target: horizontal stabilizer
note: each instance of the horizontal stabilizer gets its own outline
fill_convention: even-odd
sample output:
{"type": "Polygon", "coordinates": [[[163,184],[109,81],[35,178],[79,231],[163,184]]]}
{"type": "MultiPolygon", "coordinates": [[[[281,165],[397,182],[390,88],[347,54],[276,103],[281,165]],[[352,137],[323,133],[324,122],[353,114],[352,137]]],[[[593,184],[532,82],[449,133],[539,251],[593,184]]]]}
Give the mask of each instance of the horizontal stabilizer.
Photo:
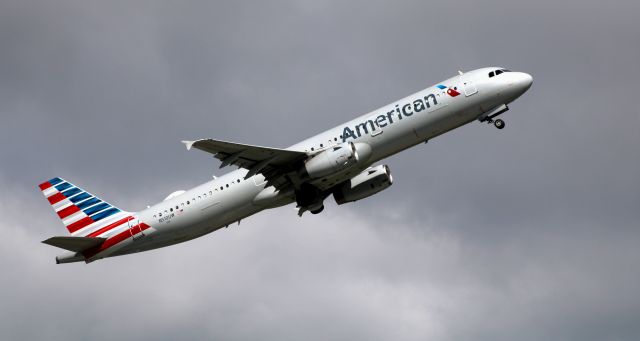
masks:
{"type": "Polygon", "coordinates": [[[81,237],[59,236],[55,236],[57,237],[52,237],[42,242],[43,243],[57,247],[67,250],[75,252],[82,252],[99,245],[103,243],[107,238],[89,237],[81,237]]]}

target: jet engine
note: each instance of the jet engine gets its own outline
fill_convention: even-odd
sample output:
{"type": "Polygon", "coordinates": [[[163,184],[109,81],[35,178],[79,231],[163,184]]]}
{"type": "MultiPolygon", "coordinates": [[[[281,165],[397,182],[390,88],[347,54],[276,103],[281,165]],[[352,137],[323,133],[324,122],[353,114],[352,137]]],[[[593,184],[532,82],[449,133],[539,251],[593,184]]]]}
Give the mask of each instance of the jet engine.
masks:
{"type": "Polygon", "coordinates": [[[359,158],[353,143],[349,142],[350,143],[344,143],[325,150],[316,155],[305,163],[305,169],[308,175],[312,178],[320,178],[337,172],[345,169],[357,163],[359,158]]]}
{"type": "Polygon", "coordinates": [[[363,199],[379,192],[387,188],[392,185],[393,181],[388,165],[379,165],[365,170],[351,179],[338,186],[333,192],[334,199],[338,205],[363,199]]]}
{"type": "Polygon", "coordinates": [[[347,169],[361,161],[365,161],[371,156],[371,147],[364,143],[358,143],[348,142],[327,149],[314,156],[305,163],[304,169],[311,179],[316,179],[331,175],[347,169]]]}

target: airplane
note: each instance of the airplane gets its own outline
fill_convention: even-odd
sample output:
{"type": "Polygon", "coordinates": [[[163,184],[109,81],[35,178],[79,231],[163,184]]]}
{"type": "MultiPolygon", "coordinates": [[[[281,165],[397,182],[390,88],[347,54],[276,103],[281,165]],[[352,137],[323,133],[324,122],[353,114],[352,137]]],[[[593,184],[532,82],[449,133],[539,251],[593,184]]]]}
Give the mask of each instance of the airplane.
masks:
{"type": "Polygon", "coordinates": [[[374,163],[473,121],[486,122],[502,130],[506,122],[496,117],[509,110],[508,105],[523,94],[531,87],[533,79],[528,73],[515,72],[499,67],[488,67],[458,74],[437,84],[314,136],[285,149],[272,148],[208,139],[182,141],[188,150],[197,149],[210,154],[221,161],[220,168],[234,165],[237,169],[191,189],[173,192],[161,202],[137,212],[129,212],[112,205],[66,180],[56,177],[38,186],[68,230],[69,235],[52,237],[42,242],[67,251],[55,259],[57,264],[77,262],[90,263],[100,259],[151,250],[191,240],[228,226],[263,210],[284,206],[295,202],[300,216],[307,211],[315,215],[323,211],[325,199],[332,195],[338,206],[369,197],[391,186],[393,181],[389,166],[374,163]]]}

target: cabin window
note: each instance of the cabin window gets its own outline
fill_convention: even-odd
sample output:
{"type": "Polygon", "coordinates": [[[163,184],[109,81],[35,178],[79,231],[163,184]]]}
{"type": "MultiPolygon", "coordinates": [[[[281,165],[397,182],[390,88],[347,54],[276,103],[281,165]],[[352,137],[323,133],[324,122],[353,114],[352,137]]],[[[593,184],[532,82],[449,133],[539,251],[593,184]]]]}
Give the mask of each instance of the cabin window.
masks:
{"type": "Polygon", "coordinates": [[[190,203],[190,201],[185,202],[187,203],[188,206],[190,203]]]}
{"type": "Polygon", "coordinates": [[[173,208],[170,208],[170,212],[173,212],[173,208]]]}
{"type": "Polygon", "coordinates": [[[314,147],[313,148],[312,146],[311,151],[314,151],[314,147]]]}
{"type": "Polygon", "coordinates": [[[162,217],[162,213],[157,214],[160,216],[158,217],[162,217]]]}
{"type": "Polygon", "coordinates": [[[221,185],[220,190],[223,190],[223,186],[222,187],[221,185]]]}
{"type": "Polygon", "coordinates": [[[335,137],[334,136],[334,141],[338,142],[337,141],[337,138],[335,137]]]}
{"type": "Polygon", "coordinates": [[[176,210],[180,208],[179,207],[177,204],[175,208],[176,210]]]}
{"type": "Polygon", "coordinates": [[[237,183],[240,183],[240,179],[237,179],[237,183]]]}
{"type": "Polygon", "coordinates": [[[209,191],[209,195],[212,195],[212,191],[209,191]]]}
{"type": "Polygon", "coordinates": [[[226,184],[227,189],[229,186],[229,184],[226,184]]]}
{"type": "Polygon", "coordinates": [[[323,144],[320,144],[321,149],[323,146],[323,144]]]}

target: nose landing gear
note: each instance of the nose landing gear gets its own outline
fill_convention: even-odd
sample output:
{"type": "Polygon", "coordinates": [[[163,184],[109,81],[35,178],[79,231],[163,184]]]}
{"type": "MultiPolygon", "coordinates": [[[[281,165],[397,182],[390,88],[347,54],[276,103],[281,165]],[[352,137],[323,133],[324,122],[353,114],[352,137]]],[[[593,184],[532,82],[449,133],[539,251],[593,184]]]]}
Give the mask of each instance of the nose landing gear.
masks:
{"type": "Polygon", "coordinates": [[[489,118],[484,120],[484,122],[487,122],[488,124],[492,124],[498,129],[503,129],[505,126],[505,122],[501,119],[497,119],[495,120],[489,118]]]}
{"type": "Polygon", "coordinates": [[[478,119],[481,122],[486,122],[489,124],[493,123],[497,129],[503,129],[505,126],[505,122],[500,119],[493,119],[496,117],[509,110],[507,105],[503,104],[481,115],[478,119]]]}

